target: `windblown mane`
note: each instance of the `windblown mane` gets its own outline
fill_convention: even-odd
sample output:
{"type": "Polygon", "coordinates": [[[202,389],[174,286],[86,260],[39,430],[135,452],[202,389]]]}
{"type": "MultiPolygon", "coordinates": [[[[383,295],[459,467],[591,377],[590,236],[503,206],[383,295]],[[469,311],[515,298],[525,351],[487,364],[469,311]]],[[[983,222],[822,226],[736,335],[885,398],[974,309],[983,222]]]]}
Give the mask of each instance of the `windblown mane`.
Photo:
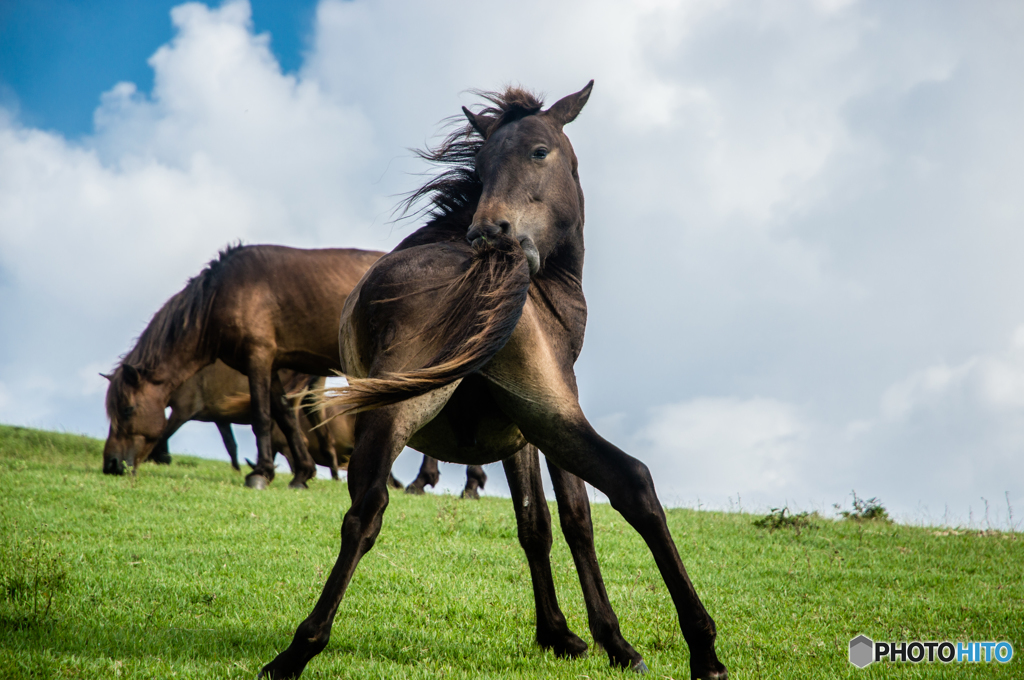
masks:
{"type": "Polygon", "coordinates": [[[443,169],[422,186],[408,194],[398,207],[398,215],[417,217],[425,214],[433,221],[439,221],[470,208],[475,208],[481,194],[482,184],[475,170],[475,157],[489,136],[502,126],[539,112],[543,107],[543,101],[533,93],[518,87],[508,87],[502,92],[472,91],[490,104],[474,114],[488,123],[485,134],[481,134],[460,115],[447,119],[451,132],[436,146],[414,151],[419,157],[443,169]],[[426,200],[426,207],[416,210],[415,206],[426,200]]]}
{"type": "MultiPolygon", "coordinates": [[[[462,273],[452,280],[432,282],[425,287],[403,292],[403,296],[437,290],[435,323],[420,330],[418,336],[428,338],[440,345],[435,355],[421,368],[369,378],[348,377],[348,387],[315,390],[321,404],[336,409],[338,413],[363,411],[402,401],[460,379],[484,366],[507,341],[520,318],[530,287],[529,265],[519,243],[507,235],[495,236],[488,244],[469,246],[461,234],[462,247],[473,248],[462,273]]],[[[423,159],[443,169],[404,199],[397,211],[403,216],[428,216],[428,225],[407,238],[398,248],[438,241],[432,228],[442,226],[451,235],[469,224],[482,192],[482,183],[475,170],[475,158],[489,136],[503,126],[542,111],[542,99],[521,88],[510,87],[501,92],[474,92],[489,104],[473,114],[482,131],[469,124],[457,125],[463,117],[449,119],[452,130],[438,146],[415,152],[423,159]],[[423,200],[427,207],[414,209],[423,200]]]]}
{"type": "Polygon", "coordinates": [[[194,355],[212,352],[212,339],[207,337],[206,326],[210,310],[215,299],[225,262],[245,246],[237,244],[226,248],[197,275],[190,279],[182,290],[171,297],[156,313],[139,337],[135,345],[120,361],[111,378],[111,384],[107,392],[106,407],[111,422],[116,425],[120,411],[119,401],[124,391],[124,365],[130,365],[144,375],[154,372],[171,352],[184,352],[194,355]]]}

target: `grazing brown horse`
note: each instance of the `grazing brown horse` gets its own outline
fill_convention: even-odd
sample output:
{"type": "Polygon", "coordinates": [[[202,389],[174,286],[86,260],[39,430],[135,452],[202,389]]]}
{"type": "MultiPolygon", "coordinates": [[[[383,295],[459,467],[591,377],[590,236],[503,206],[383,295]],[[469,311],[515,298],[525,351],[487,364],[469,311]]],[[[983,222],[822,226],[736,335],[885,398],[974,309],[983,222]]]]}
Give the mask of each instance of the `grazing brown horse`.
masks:
{"type": "Polygon", "coordinates": [[[173,393],[196,372],[218,359],[249,377],[253,430],[257,439],[258,461],[245,483],[252,488],[263,488],[274,478],[271,427],[275,420],[288,441],[294,459],[292,487],[304,487],[316,469],[276,369],[287,368],[313,375],[330,376],[340,369],[337,340],[338,320],[347,296],[363,274],[383,253],[350,249],[303,250],[279,246],[261,245],[230,247],[163,305],[111,376],[106,401],[110,431],[104,450],[104,473],[122,474],[125,460],[134,465],[146,459],[163,433],[166,422],[164,411],[173,393]]]}
{"type": "Polygon", "coordinates": [[[597,566],[584,479],[602,491],[648,544],[670,593],[690,652],[691,677],[723,679],[728,673],[715,654],[716,628],[689,579],[670,534],[647,467],[597,435],[579,406],[573,366],[583,344],[587,308],[582,289],[584,212],[576,157],[562,127],[576,118],[590,95],[592,84],[543,111],[541,101],[519,88],[486,96],[491,105],[476,114],[464,109],[469,124],[424,156],[450,168],[413,194],[410,201],[427,195],[433,200],[432,220],[372,266],[346,301],[341,326],[342,365],[350,383],[333,401],[357,412],[355,447],[347,471],[352,504],[343,517],[340,553],[311,614],[299,626],[290,645],[260,672],[264,678],[295,678],[328,643],[333,620],[360,558],[374,545],[388,501],[387,475],[404,445],[455,463],[482,464],[502,459],[512,490],[521,543],[527,555],[534,587],[538,643],[570,657],[586,652],[586,644],[569,629],[557,603],[548,556],[552,539],[535,446],[547,455],[564,531],[578,569],[594,640],[608,651],[611,663],[646,671],[642,658],[622,637],[597,566]]]}
{"type": "MultiPolygon", "coordinates": [[[[218,428],[234,469],[240,470],[237,455],[237,443],[231,429],[232,424],[252,425],[251,402],[247,377],[218,360],[202,369],[187,380],[170,396],[168,406],[171,410],[163,434],[147,459],[169,463],[168,441],[185,423],[191,420],[214,423],[218,428]]],[[[314,429],[307,416],[302,415],[299,419],[311,456],[316,464],[330,468],[334,479],[338,479],[338,467],[335,446],[335,431],[345,433],[347,446],[351,449],[351,416],[342,416],[329,427],[314,429]]],[[[325,379],[284,369],[278,372],[287,393],[321,387],[325,379]]],[[[278,426],[274,423],[271,437],[273,453],[282,453],[291,466],[292,455],[286,439],[278,426]]]]}
{"type": "Polygon", "coordinates": [[[170,414],[161,437],[146,460],[161,463],[170,463],[168,441],[182,425],[191,420],[214,423],[218,428],[234,469],[241,470],[237,456],[237,443],[231,429],[231,424],[252,424],[247,410],[242,412],[225,401],[238,392],[248,392],[248,379],[219,360],[197,372],[170,395],[168,403],[170,414]]]}

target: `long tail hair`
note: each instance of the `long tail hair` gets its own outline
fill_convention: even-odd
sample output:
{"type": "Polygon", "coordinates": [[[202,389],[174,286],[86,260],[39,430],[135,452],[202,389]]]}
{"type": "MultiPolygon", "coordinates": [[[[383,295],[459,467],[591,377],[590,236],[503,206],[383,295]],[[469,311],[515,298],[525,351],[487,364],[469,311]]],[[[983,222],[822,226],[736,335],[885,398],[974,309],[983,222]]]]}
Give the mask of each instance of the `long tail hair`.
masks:
{"type": "Polygon", "coordinates": [[[434,321],[417,335],[441,347],[423,367],[404,372],[383,374],[372,378],[348,378],[348,386],[323,389],[322,405],[334,407],[340,413],[353,413],[378,408],[421,395],[465,377],[483,367],[506,343],[517,325],[527,298],[530,283],[529,266],[520,244],[509,236],[502,234],[474,248],[464,271],[456,278],[414,291],[410,295],[439,290],[434,321]]]}

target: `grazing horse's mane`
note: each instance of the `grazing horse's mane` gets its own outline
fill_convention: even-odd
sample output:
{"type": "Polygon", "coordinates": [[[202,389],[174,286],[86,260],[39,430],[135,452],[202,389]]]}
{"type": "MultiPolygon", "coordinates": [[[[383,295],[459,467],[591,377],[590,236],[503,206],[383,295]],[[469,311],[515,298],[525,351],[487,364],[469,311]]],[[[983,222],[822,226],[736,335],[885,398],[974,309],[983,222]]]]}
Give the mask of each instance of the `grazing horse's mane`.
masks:
{"type": "Polygon", "coordinates": [[[475,157],[489,136],[501,127],[530,115],[534,115],[542,109],[543,101],[536,95],[522,88],[509,86],[503,92],[470,91],[490,104],[474,114],[480,121],[488,124],[483,134],[467,122],[462,114],[447,119],[451,132],[436,146],[414,151],[419,157],[444,169],[422,186],[408,194],[398,207],[399,215],[416,217],[425,214],[433,221],[439,221],[475,207],[481,194],[482,184],[475,170],[475,157]],[[415,211],[414,206],[423,200],[427,200],[427,206],[415,211]]]}
{"type": "Polygon", "coordinates": [[[223,270],[224,263],[245,247],[240,243],[224,248],[198,275],[189,279],[184,288],[169,299],[156,313],[140,335],[134,347],[119,361],[118,368],[110,378],[111,384],[107,394],[106,409],[112,424],[116,426],[121,409],[119,402],[124,391],[125,373],[124,367],[129,366],[144,376],[153,372],[166,360],[167,353],[185,342],[193,346],[193,354],[205,354],[212,350],[206,331],[207,321],[223,270]]]}

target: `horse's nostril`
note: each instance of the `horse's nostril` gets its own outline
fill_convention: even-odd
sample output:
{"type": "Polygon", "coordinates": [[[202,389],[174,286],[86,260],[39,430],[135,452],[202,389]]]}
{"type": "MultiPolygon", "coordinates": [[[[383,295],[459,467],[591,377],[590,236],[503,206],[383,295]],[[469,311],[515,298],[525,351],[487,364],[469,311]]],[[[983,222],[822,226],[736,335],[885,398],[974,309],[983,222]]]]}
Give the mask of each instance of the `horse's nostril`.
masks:
{"type": "Polygon", "coordinates": [[[506,234],[510,234],[511,225],[509,221],[505,220],[502,220],[497,223],[497,225],[500,229],[502,233],[506,234]]]}

